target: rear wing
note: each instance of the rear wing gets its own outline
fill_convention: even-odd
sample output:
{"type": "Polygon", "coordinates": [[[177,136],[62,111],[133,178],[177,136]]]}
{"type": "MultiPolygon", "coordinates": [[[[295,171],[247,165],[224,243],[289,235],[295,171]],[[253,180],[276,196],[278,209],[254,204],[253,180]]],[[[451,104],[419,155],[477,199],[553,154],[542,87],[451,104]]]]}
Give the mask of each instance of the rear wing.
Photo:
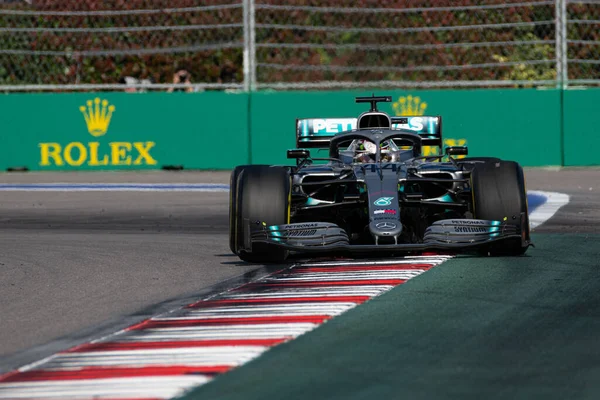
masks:
{"type": "MultiPolygon", "coordinates": [[[[330,140],[338,134],[356,129],[357,122],[357,118],[333,118],[319,119],[314,118],[310,119],[297,119],[296,124],[297,148],[328,148],[330,140]]],[[[392,129],[400,129],[413,131],[421,136],[423,146],[435,146],[442,147],[442,120],[441,116],[412,116],[408,117],[391,117],[392,125],[392,129]]]]}

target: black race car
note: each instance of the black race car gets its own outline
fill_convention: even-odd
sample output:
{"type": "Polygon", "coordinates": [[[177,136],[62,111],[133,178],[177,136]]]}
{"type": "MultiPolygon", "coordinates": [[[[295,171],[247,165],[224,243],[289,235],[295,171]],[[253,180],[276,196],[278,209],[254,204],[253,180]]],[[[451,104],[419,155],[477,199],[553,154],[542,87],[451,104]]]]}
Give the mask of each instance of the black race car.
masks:
{"type": "Polygon", "coordinates": [[[355,118],[300,119],[296,121],[297,149],[287,151],[288,158],[297,160],[295,166],[246,165],[237,167],[231,172],[230,189],[230,249],[243,260],[251,262],[277,262],[285,260],[290,252],[312,254],[316,253],[366,255],[382,254],[389,255],[428,251],[474,252],[493,255],[522,255],[531,244],[523,168],[517,162],[485,157],[456,159],[467,154],[467,147],[447,147],[444,155],[422,156],[423,146],[434,146],[443,149],[440,116],[392,117],[377,109],[377,102],[391,102],[391,96],[356,98],[356,102],[371,103],[370,110],[355,118]],[[328,157],[321,158],[311,157],[308,148],[328,149],[328,157]]]}

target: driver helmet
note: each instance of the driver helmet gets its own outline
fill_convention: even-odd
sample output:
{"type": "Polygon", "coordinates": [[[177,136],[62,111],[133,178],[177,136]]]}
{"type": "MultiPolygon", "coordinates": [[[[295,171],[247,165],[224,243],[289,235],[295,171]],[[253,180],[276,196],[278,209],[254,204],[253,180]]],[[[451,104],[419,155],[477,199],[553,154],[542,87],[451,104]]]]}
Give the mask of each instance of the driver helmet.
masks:
{"type": "MultiPolygon", "coordinates": [[[[376,156],[376,144],[368,140],[361,139],[357,141],[355,148],[355,154],[354,159],[358,162],[370,163],[375,162],[376,156]]],[[[381,157],[381,162],[393,162],[398,158],[397,153],[398,148],[389,139],[380,143],[381,157]]]]}
{"type": "Polygon", "coordinates": [[[356,154],[355,159],[359,162],[365,162],[370,163],[375,162],[376,152],[376,145],[372,142],[368,140],[360,139],[356,145],[356,154]]]}

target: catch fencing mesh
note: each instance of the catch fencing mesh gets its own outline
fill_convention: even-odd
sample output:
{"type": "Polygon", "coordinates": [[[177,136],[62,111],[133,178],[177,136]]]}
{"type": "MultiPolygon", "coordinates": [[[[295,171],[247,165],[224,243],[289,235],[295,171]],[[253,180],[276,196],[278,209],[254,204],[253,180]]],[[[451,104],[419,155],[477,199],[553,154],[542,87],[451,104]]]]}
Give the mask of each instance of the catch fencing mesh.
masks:
{"type": "Polygon", "coordinates": [[[530,84],[554,84],[556,77],[556,42],[555,1],[457,0],[341,0],[291,1],[283,5],[277,0],[256,0],[256,49],[257,83],[259,87],[351,87],[378,84],[382,86],[474,86],[530,84]]]}
{"type": "Polygon", "coordinates": [[[177,72],[183,70],[188,72],[186,82],[211,84],[216,87],[238,87],[243,78],[242,59],[244,44],[244,14],[242,1],[137,0],[30,0],[28,1],[0,1],[0,84],[18,89],[28,85],[59,85],[63,88],[89,88],[123,84],[131,87],[173,83],[177,72]]]}
{"type": "Polygon", "coordinates": [[[315,89],[365,87],[483,87],[498,86],[527,87],[600,84],[600,0],[287,0],[125,0],[0,0],[0,90],[86,90],[123,88],[197,91],[208,89],[315,89]]]}
{"type": "Polygon", "coordinates": [[[564,78],[569,84],[600,84],[600,1],[576,1],[568,0],[565,5],[565,11],[566,37],[565,39],[567,71],[564,78]]]}

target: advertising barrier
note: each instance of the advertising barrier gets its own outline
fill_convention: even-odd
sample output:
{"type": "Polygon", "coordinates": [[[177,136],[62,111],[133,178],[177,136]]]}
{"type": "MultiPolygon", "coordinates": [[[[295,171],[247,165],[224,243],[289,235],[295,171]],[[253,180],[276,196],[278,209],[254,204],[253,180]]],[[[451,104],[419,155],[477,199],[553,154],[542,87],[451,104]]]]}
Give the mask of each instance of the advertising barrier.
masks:
{"type": "Polygon", "coordinates": [[[26,167],[31,170],[95,170],[118,169],[154,169],[172,166],[186,168],[229,169],[248,160],[248,95],[217,92],[207,92],[200,94],[176,93],[80,93],[58,94],[13,94],[0,96],[0,108],[2,112],[2,134],[0,138],[1,169],[26,167]]]}
{"type": "MultiPolygon", "coordinates": [[[[379,103],[379,109],[393,116],[426,115],[442,115],[442,134],[445,146],[467,145],[471,156],[491,156],[517,161],[526,166],[561,165],[561,143],[560,91],[527,89],[513,90],[492,89],[484,90],[402,91],[378,90],[376,94],[392,95],[393,103],[379,103]]],[[[294,124],[296,118],[331,118],[354,117],[368,109],[364,104],[354,104],[354,96],[372,95],[363,91],[339,91],[335,92],[293,92],[253,93],[251,97],[251,163],[285,163],[285,149],[295,147],[294,124]]],[[[426,149],[424,154],[438,154],[439,149],[426,149]]],[[[319,155],[326,157],[328,152],[324,149],[319,155]]]]}
{"type": "Polygon", "coordinates": [[[583,166],[600,165],[600,127],[597,122],[596,117],[600,108],[600,89],[596,88],[584,89],[586,90],[569,89],[564,91],[564,164],[568,166],[583,166]]]}
{"type": "MultiPolygon", "coordinates": [[[[229,93],[210,91],[199,93],[106,93],[12,94],[0,96],[3,121],[0,139],[0,169],[59,170],[156,169],[167,167],[191,169],[228,169],[241,164],[291,164],[286,158],[286,150],[295,147],[296,118],[334,118],[355,117],[367,109],[365,104],[354,104],[354,97],[375,94],[392,95],[392,103],[380,103],[379,108],[393,116],[413,116],[417,127],[419,116],[442,116],[443,146],[467,145],[471,156],[493,156],[516,161],[525,166],[566,165],[600,165],[596,150],[600,142],[599,130],[591,119],[600,100],[600,89],[575,90],[497,89],[470,90],[390,90],[362,91],[229,93]]],[[[436,147],[424,147],[425,155],[439,154],[444,150],[436,147]]],[[[327,157],[327,150],[311,149],[314,157],[327,157]]]]}

